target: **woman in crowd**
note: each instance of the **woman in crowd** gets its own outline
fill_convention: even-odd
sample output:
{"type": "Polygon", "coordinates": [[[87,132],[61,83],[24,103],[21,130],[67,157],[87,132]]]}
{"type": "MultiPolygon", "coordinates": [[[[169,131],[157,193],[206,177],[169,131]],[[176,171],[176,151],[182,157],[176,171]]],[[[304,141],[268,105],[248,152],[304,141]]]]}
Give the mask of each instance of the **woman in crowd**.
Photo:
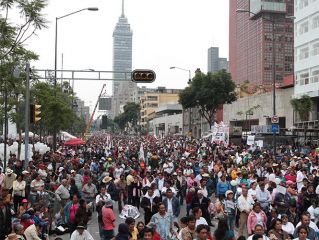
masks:
{"type": "Polygon", "coordinates": [[[127,219],[126,217],[125,223],[128,225],[130,234],[131,234],[131,239],[133,240],[137,240],[138,238],[139,231],[138,230],[135,226],[135,221],[132,217],[128,217],[127,219]]]}
{"type": "Polygon", "coordinates": [[[269,239],[272,240],[286,240],[290,238],[289,234],[286,231],[282,230],[282,220],[277,218],[278,219],[273,220],[272,222],[270,231],[268,233],[269,239]]]}
{"type": "Polygon", "coordinates": [[[247,225],[248,234],[250,235],[253,233],[255,225],[259,224],[263,226],[265,230],[266,226],[267,220],[267,217],[265,213],[261,208],[261,204],[258,202],[257,201],[254,205],[252,210],[248,216],[247,225]]]}
{"type": "Polygon", "coordinates": [[[18,206],[20,206],[22,200],[25,196],[25,193],[26,183],[23,179],[23,175],[19,175],[16,180],[13,181],[13,192],[12,192],[14,204],[14,211],[17,212],[18,208],[18,206]]]}

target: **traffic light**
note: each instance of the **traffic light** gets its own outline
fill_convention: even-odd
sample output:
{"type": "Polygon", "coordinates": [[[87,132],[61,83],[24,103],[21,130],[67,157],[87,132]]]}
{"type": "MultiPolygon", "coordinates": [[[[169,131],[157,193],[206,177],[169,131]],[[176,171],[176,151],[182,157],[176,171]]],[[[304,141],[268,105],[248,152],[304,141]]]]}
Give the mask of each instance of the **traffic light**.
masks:
{"type": "Polygon", "coordinates": [[[137,69],[138,70],[134,70],[131,75],[132,81],[138,83],[151,83],[155,81],[156,77],[155,71],[146,69],[145,70],[137,69]]]}
{"type": "Polygon", "coordinates": [[[31,104],[30,107],[30,123],[34,123],[35,124],[39,121],[41,120],[41,105],[31,104]]]}
{"type": "Polygon", "coordinates": [[[102,119],[101,129],[107,129],[107,121],[108,119],[106,115],[104,115],[103,114],[102,119]]]}

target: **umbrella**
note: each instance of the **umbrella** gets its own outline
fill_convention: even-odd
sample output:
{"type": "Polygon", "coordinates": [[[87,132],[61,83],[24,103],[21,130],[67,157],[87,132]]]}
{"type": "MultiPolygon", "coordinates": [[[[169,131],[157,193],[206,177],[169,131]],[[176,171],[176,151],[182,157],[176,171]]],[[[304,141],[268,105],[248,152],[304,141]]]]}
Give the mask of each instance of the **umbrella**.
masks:
{"type": "Polygon", "coordinates": [[[120,218],[125,219],[129,217],[131,217],[135,219],[136,219],[140,216],[140,212],[139,211],[135,206],[129,205],[125,205],[122,210],[120,215],[119,216],[120,218]]]}
{"type": "Polygon", "coordinates": [[[78,138],[74,138],[72,139],[71,139],[65,142],[64,143],[65,146],[76,146],[85,144],[85,141],[81,140],[83,139],[78,138]]]}

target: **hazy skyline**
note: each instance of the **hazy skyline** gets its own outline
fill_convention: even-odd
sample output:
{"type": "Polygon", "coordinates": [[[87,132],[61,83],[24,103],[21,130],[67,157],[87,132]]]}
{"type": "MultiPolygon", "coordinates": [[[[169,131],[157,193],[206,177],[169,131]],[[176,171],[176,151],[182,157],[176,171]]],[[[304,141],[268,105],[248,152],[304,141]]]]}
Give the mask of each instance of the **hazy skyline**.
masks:
{"type": "MultiPolygon", "coordinates": [[[[220,57],[228,57],[228,20],[229,4],[227,0],[125,0],[125,13],[133,31],[133,69],[142,68],[149,68],[154,70],[157,75],[156,81],[146,87],[164,86],[168,88],[185,88],[188,78],[188,73],[178,70],[170,70],[169,66],[177,66],[194,71],[200,67],[203,72],[207,72],[207,49],[212,46],[220,47],[220,57]]],[[[122,0],[50,0],[45,10],[46,17],[49,22],[48,28],[41,31],[27,42],[27,47],[39,54],[39,61],[32,63],[33,67],[40,69],[54,69],[54,52],[55,18],[87,7],[99,7],[99,12],[84,11],[58,21],[58,69],[61,69],[61,55],[64,54],[64,69],[90,69],[112,71],[112,34],[117,21],[121,14],[122,0]]],[[[104,81],[86,82],[75,82],[75,90],[78,96],[88,104],[94,105],[104,81]]],[[[111,82],[107,82],[107,93],[111,95],[111,82]]]]}

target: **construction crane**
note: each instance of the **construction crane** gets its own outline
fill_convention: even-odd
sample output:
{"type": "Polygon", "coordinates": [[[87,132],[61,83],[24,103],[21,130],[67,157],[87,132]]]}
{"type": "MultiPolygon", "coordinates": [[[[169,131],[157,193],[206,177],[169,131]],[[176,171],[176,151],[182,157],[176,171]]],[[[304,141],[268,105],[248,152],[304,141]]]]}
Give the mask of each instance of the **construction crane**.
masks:
{"type": "Polygon", "coordinates": [[[106,86],[106,84],[103,84],[102,88],[97,100],[96,104],[92,113],[88,122],[87,126],[83,135],[84,139],[86,137],[89,132],[93,119],[94,115],[98,105],[99,101],[100,98],[102,94],[104,89],[106,86]]]}

